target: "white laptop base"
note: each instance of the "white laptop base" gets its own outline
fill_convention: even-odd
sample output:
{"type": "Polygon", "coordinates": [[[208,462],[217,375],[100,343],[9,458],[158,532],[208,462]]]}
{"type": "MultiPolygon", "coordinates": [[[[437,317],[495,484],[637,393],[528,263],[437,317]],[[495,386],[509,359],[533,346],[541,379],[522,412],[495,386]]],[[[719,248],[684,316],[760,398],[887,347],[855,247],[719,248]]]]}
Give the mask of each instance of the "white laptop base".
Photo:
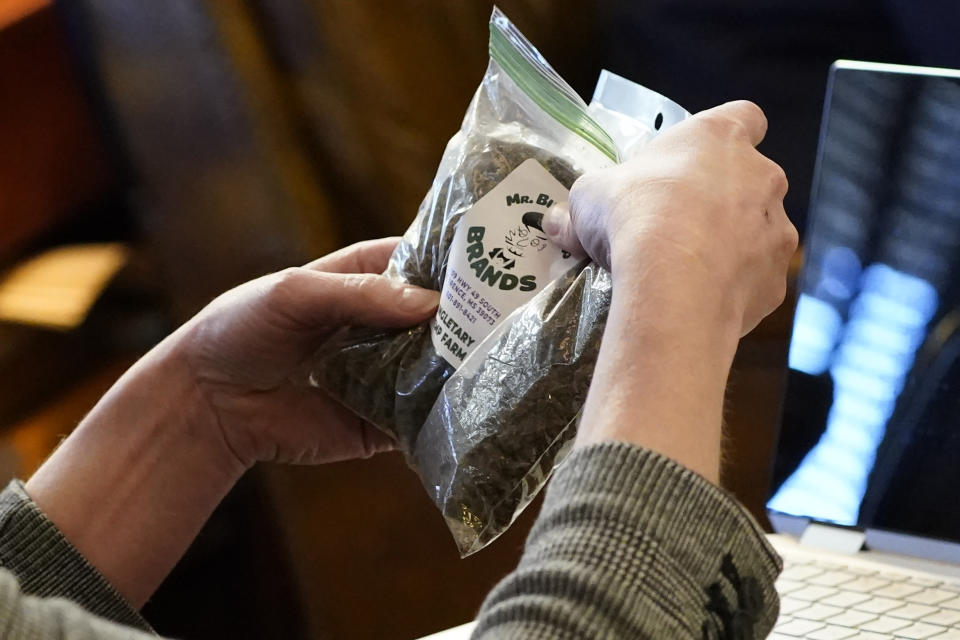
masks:
{"type": "Polygon", "coordinates": [[[776,585],[781,597],[781,614],[771,638],[778,640],[805,638],[816,640],[879,640],[899,638],[949,640],[960,639],[960,569],[956,565],[874,552],[861,552],[851,555],[831,552],[820,548],[812,549],[785,535],[770,535],[769,539],[784,559],[784,571],[776,585]]]}
{"type": "MultiPolygon", "coordinates": [[[[860,552],[852,555],[803,546],[791,536],[773,534],[768,538],[784,559],[785,569],[776,585],[781,597],[781,614],[771,638],[777,640],[804,638],[815,640],[883,640],[899,638],[935,638],[939,640],[960,640],[960,567],[950,564],[875,552],[860,552]]],[[[432,635],[421,640],[466,640],[473,630],[474,622],[432,635]]],[[[827,539],[827,534],[813,540],[817,542],[827,539]]]]}

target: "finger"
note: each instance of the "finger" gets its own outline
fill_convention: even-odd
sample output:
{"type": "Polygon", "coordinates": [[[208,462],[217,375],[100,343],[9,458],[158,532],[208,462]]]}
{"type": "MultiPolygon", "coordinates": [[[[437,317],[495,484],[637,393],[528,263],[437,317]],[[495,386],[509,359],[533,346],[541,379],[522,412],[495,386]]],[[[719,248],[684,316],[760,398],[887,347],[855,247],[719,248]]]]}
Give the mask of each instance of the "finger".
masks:
{"type": "Polygon", "coordinates": [[[385,270],[390,256],[400,240],[399,236],[364,241],[351,245],[308,263],[305,268],[317,271],[336,273],[381,273],[385,270]]]}
{"type": "Polygon", "coordinates": [[[308,449],[312,452],[321,453],[321,459],[302,458],[296,462],[311,464],[336,462],[345,460],[371,457],[376,454],[397,449],[399,445],[394,439],[354,413],[322,389],[312,388],[305,399],[299,392],[304,389],[291,388],[291,400],[287,406],[302,410],[292,412],[284,422],[283,429],[297,443],[316,439],[318,426],[322,427],[324,447],[308,449]],[[297,429],[302,429],[302,433],[296,433],[297,429]]]}
{"type": "Polygon", "coordinates": [[[273,391],[274,401],[284,408],[283,419],[267,428],[263,438],[274,446],[266,448],[269,453],[261,460],[289,464],[320,464],[360,458],[367,458],[377,453],[396,449],[398,445],[394,440],[365,421],[334,399],[322,389],[313,388],[308,389],[300,385],[285,385],[273,391]]]}
{"type": "Polygon", "coordinates": [[[551,242],[575,255],[585,255],[584,249],[573,227],[568,205],[563,202],[552,207],[544,217],[542,224],[543,230],[551,242]]]}
{"type": "Polygon", "coordinates": [[[739,100],[726,103],[699,113],[694,117],[714,117],[732,120],[740,125],[737,129],[753,146],[757,146],[764,138],[768,127],[768,121],[761,108],[754,103],[746,100],[739,100]]]}
{"type": "Polygon", "coordinates": [[[317,328],[322,327],[329,328],[350,325],[377,327],[406,327],[421,323],[432,315],[439,302],[439,292],[412,286],[380,275],[370,274],[341,274],[300,268],[287,270],[278,274],[269,291],[271,307],[277,309],[300,326],[317,328]]]}
{"type": "Polygon", "coordinates": [[[778,200],[771,205],[769,209],[771,217],[775,224],[780,235],[780,240],[779,245],[783,253],[787,266],[799,247],[799,234],[797,229],[789,218],[787,213],[784,208],[782,200],[778,200]]]}

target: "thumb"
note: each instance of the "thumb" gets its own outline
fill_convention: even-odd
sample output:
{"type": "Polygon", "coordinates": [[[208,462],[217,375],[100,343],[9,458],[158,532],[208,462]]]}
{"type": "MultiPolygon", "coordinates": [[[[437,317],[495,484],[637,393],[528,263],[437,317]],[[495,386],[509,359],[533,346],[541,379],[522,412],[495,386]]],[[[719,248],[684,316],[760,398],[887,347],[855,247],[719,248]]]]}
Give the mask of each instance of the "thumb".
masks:
{"type": "Polygon", "coordinates": [[[320,327],[336,327],[344,325],[358,325],[376,327],[404,327],[419,324],[431,316],[439,303],[440,293],[411,285],[376,274],[347,274],[319,272],[303,268],[285,270],[277,302],[282,310],[286,306],[286,314],[305,326],[320,327]]]}
{"type": "Polygon", "coordinates": [[[549,210],[542,221],[542,229],[551,242],[575,255],[585,255],[584,249],[574,230],[567,203],[558,203],[549,210]]]}

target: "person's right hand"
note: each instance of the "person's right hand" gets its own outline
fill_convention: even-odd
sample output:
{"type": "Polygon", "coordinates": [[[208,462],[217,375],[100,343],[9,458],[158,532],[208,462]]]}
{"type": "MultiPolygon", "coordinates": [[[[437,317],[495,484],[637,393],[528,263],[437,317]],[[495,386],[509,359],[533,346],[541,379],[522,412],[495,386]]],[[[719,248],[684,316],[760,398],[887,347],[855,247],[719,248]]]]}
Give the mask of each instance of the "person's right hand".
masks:
{"type": "Polygon", "coordinates": [[[569,211],[554,210],[545,222],[545,230],[556,243],[572,251],[583,251],[614,274],[614,294],[627,281],[648,303],[702,313],[704,303],[725,322],[734,323],[743,336],[784,300],[788,263],[797,246],[798,234],[782,207],[788,184],[782,169],[754,148],[764,137],[768,123],[759,106],[740,100],[703,111],[665,131],[628,163],[582,176],[571,189],[569,211]]]}

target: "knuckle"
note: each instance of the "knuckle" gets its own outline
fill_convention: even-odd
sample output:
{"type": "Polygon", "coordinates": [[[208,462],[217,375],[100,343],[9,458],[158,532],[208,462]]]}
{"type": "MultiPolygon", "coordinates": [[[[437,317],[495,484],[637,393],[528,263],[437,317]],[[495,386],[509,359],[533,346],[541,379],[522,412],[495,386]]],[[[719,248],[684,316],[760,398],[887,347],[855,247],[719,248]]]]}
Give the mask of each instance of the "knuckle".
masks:
{"type": "Polygon", "coordinates": [[[784,246],[789,259],[797,249],[799,245],[799,233],[795,225],[788,221],[786,226],[787,226],[784,236],[784,246]]]}
{"type": "Polygon", "coordinates": [[[700,120],[700,128],[707,134],[718,136],[724,136],[730,134],[731,128],[737,126],[737,121],[732,118],[721,113],[712,111],[704,114],[700,120]]]}
{"type": "Polygon", "coordinates": [[[728,112],[717,112],[706,115],[701,124],[707,134],[726,141],[741,139],[745,139],[749,137],[749,130],[747,124],[741,119],[732,115],[728,112]]]}
{"type": "Polygon", "coordinates": [[[725,119],[725,133],[729,136],[735,138],[746,138],[749,132],[747,126],[743,120],[737,118],[727,117],[725,119]]]}
{"type": "Polygon", "coordinates": [[[737,100],[733,104],[740,118],[750,122],[755,122],[765,130],[767,126],[767,118],[761,107],[755,103],[749,100],[737,100]]]}
{"type": "Polygon", "coordinates": [[[756,119],[761,119],[766,120],[766,117],[761,107],[754,102],[749,100],[742,99],[731,102],[731,107],[744,116],[756,119]]]}
{"type": "Polygon", "coordinates": [[[590,224],[596,221],[602,211],[609,206],[611,202],[616,200],[624,190],[629,188],[629,178],[623,181],[622,176],[616,177],[604,171],[583,174],[573,185],[568,197],[568,211],[571,224],[575,229],[583,224],[590,224]]]}
{"type": "Polygon", "coordinates": [[[297,295],[298,290],[302,287],[304,277],[304,273],[302,269],[297,267],[289,267],[273,274],[270,278],[266,291],[266,295],[270,300],[283,301],[288,300],[292,297],[297,295]]]}
{"type": "Polygon", "coordinates": [[[765,134],[768,124],[766,116],[760,107],[754,102],[747,100],[739,100],[728,103],[722,112],[726,118],[736,124],[729,126],[728,131],[739,137],[750,139],[755,142],[765,134]]]}
{"type": "Polygon", "coordinates": [[[569,206],[571,213],[576,209],[586,208],[595,199],[602,189],[603,176],[602,172],[588,172],[581,175],[573,184],[569,193],[569,206]]]}
{"type": "Polygon", "coordinates": [[[789,188],[789,181],[785,171],[779,164],[772,162],[771,174],[770,177],[773,193],[781,197],[785,196],[789,188]]]}
{"type": "Polygon", "coordinates": [[[374,292],[374,280],[369,275],[363,274],[345,274],[342,279],[343,287],[347,290],[356,295],[362,297],[366,297],[371,296],[374,292]]]}
{"type": "Polygon", "coordinates": [[[569,192],[568,199],[568,206],[571,216],[576,215],[575,212],[584,206],[589,197],[590,185],[589,183],[590,179],[590,173],[586,173],[579,176],[573,184],[569,192]]]}

